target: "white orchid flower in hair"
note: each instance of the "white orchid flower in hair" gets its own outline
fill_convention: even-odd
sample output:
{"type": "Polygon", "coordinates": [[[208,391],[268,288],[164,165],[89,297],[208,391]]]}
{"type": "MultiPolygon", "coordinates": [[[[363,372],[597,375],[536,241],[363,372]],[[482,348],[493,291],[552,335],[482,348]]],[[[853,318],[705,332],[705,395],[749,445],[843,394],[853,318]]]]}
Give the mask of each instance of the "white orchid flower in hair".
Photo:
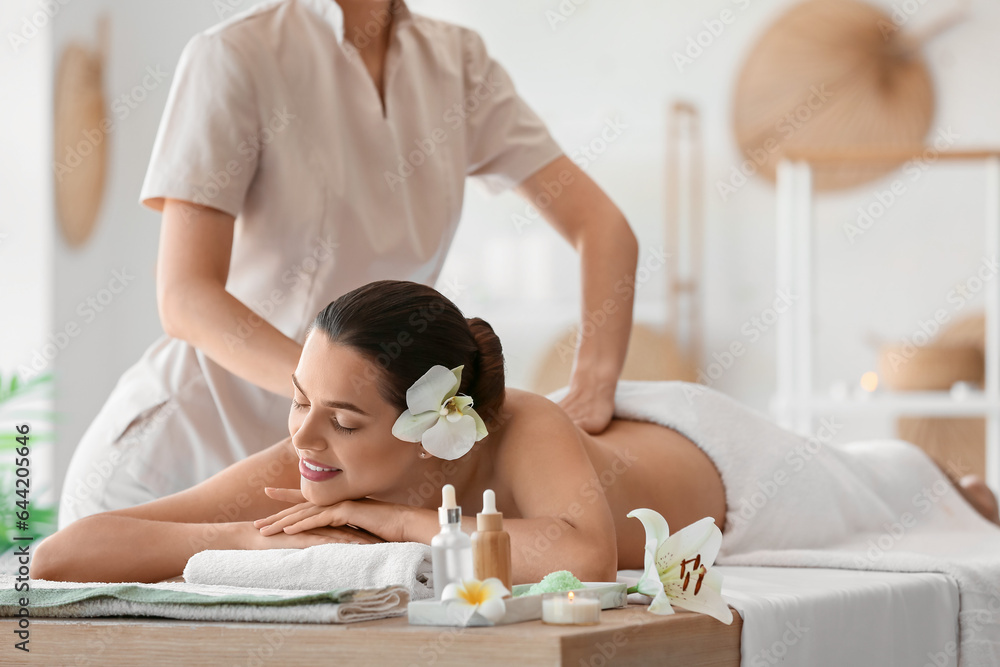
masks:
{"type": "Polygon", "coordinates": [[[462,365],[450,370],[442,365],[434,365],[406,391],[407,409],[402,412],[392,427],[392,432],[395,437],[408,442],[420,442],[431,455],[446,460],[454,460],[466,454],[474,444],[488,434],[484,421],[472,407],[473,399],[469,396],[455,394],[461,382],[462,365]]]}

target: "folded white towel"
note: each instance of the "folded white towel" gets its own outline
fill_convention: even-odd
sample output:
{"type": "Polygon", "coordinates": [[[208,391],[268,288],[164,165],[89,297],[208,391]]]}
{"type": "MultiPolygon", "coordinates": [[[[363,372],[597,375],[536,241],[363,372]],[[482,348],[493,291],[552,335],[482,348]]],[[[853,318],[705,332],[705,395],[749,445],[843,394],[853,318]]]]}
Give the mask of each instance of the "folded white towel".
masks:
{"type": "Polygon", "coordinates": [[[208,550],[197,553],[189,559],[183,573],[184,581],[189,583],[210,584],[262,588],[324,590],[339,588],[370,589],[396,585],[406,587],[413,601],[433,597],[431,574],[431,546],[417,542],[387,542],[371,544],[333,543],[298,549],[238,550],[208,550]]]}
{"type": "MultiPolygon", "coordinates": [[[[67,582],[32,579],[31,617],[153,616],[186,620],[233,621],[292,623],[350,623],[405,615],[409,598],[402,586],[392,586],[377,590],[309,590],[281,591],[268,588],[236,587],[178,582],[138,583],[119,583],[67,582]]],[[[21,594],[14,590],[14,576],[0,577],[0,618],[19,614],[21,594]]]]}

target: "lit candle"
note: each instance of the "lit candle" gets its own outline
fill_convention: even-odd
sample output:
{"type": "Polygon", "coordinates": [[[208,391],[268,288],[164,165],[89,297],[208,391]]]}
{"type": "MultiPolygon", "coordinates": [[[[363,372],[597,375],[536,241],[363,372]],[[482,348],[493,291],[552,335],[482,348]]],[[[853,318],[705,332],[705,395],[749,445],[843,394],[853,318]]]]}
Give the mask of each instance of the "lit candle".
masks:
{"type": "Polygon", "coordinates": [[[595,624],[600,622],[600,601],[594,593],[583,591],[571,592],[544,593],[542,602],[542,619],[544,623],[565,625],[574,624],[595,624]]]}

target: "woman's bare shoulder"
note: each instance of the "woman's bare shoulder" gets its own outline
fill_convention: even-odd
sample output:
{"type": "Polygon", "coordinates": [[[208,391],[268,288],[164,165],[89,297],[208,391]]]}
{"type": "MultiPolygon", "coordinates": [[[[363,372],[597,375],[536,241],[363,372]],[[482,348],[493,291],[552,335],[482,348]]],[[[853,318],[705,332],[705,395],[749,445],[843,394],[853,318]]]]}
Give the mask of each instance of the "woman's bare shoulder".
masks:
{"type": "Polygon", "coordinates": [[[529,454],[540,447],[550,450],[583,450],[579,429],[560,406],[541,394],[514,388],[507,388],[498,439],[495,443],[496,451],[496,463],[498,471],[512,471],[521,466],[530,465],[534,457],[529,454]]]}

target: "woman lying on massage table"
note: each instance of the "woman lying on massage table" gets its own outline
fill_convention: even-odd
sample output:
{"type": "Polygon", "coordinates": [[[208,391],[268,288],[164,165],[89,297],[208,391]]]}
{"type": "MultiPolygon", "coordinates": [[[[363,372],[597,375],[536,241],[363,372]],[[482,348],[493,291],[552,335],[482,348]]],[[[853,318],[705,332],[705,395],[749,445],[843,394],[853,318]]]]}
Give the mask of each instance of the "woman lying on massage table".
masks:
{"type": "MultiPolygon", "coordinates": [[[[807,440],[778,427],[765,417],[706,387],[679,382],[631,383],[681,423],[687,414],[686,435],[655,422],[615,418],[604,432],[593,436],[576,427],[556,403],[541,395],[505,387],[502,347],[490,325],[478,318],[467,319],[452,302],[432,288],[414,282],[385,280],[367,284],[338,298],[316,316],[292,379],[296,393],[289,412],[289,437],[186,490],[137,506],[84,517],[44,540],[35,550],[30,576],[54,581],[155,582],[180,575],[192,554],[208,549],[301,548],[331,542],[429,541],[440,530],[437,511],[444,483],[454,484],[467,533],[473,532],[484,489],[492,488],[512,541],[513,584],[535,582],[553,570],[568,569],[583,581],[614,581],[618,569],[644,568],[644,525],[626,516],[632,509],[646,507],[660,512],[674,531],[707,516],[724,529],[723,552],[753,526],[743,506],[757,489],[778,488],[781,465],[794,477],[797,459],[823,460],[825,448],[800,448],[807,440]],[[453,395],[472,397],[472,411],[460,400],[443,402],[446,409],[480,417],[487,436],[467,417],[459,420],[465,431],[426,409],[453,395]],[[762,468],[755,448],[759,440],[788,443],[789,452],[762,468]],[[748,467],[757,484],[736,490],[737,470],[745,477],[748,467]],[[436,365],[455,373],[428,373],[436,365]],[[436,388],[417,382],[434,376],[436,388]]],[[[997,503],[980,478],[961,479],[961,494],[987,518],[997,521],[997,503]]],[[[810,492],[823,493],[808,474],[798,473],[810,492]]]]}

